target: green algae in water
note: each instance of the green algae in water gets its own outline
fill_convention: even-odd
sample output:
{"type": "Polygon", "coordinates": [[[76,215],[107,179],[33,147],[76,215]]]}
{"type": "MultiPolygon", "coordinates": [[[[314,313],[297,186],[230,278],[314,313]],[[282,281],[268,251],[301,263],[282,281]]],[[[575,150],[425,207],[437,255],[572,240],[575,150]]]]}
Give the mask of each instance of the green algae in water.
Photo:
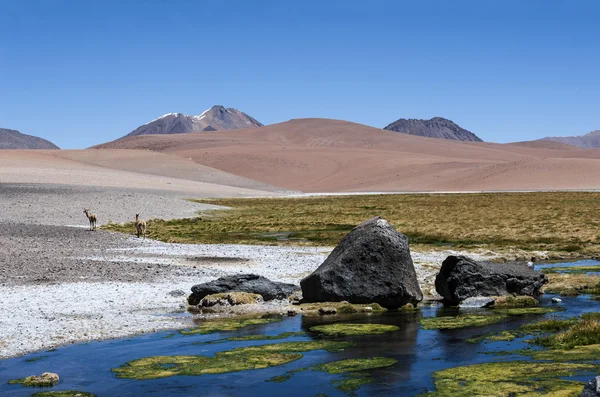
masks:
{"type": "Polygon", "coordinates": [[[596,373],[600,369],[597,365],[578,363],[566,363],[528,362],[518,361],[516,362],[504,362],[488,363],[451,368],[434,373],[433,377],[436,391],[423,394],[419,397],[445,397],[450,396],[457,397],[488,396],[492,395],[505,397],[528,396],[578,396],[583,388],[583,383],[560,379],[586,372],[596,373]]]}
{"type": "Polygon", "coordinates": [[[214,357],[200,356],[154,356],[131,361],[120,367],[111,370],[120,378],[124,378],[141,380],[162,378],[179,375],[196,376],[207,374],[217,374],[264,368],[281,365],[300,359],[304,356],[298,353],[290,354],[277,353],[243,354],[231,354],[217,353],[214,357]]]}
{"type": "Polygon", "coordinates": [[[204,322],[194,329],[181,331],[179,333],[186,335],[207,334],[226,331],[234,331],[248,326],[265,324],[282,321],[282,318],[262,318],[240,319],[231,318],[233,319],[213,320],[204,322]]]}
{"type": "Polygon", "coordinates": [[[551,318],[553,319],[544,320],[529,324],[522,325],[521,330],[526,333],[538,333],[555,332],[568,329],[572,326],[577,323],[577,319],[563,319],[551,318]]]}
{"type": "Polygon", "coordinates": [[[200,342],[196,342],[192,345],[198,345],[215,344],[228,342],[247,341],[275,340],[287,339],[287,338],[306,335],[306,332],[286,332],[276,335],[267,335],[257,334],[226,338],[212,341],[200,342]]]}
{"type": "Polygon", "coordinates": [[[29,363],[34,362],[36,362],[48,357],[49,356],[37,356],[39,357],[34,357],[26,359],[25,358],[25,362],[29,363]]]}
{"type": "Polygon", "coordinates": [[[580,346],[569,349],[535,350],[522,350],[518,351],[520,354],[529,356],[536,360],[553,361],[557,362],[566,361],[597,361],[600,356],[600,344],[580,346]]]}
{"type": "Polygon", "coordinates": [[[238,348],[231,350],[216,353],[214,357],[202,356],[154,356],[131,361],[118,368],[111,369],[120,378],[136,379],[140,380],[161,378],[179,375],[197,376],[205,374],[214,374],[227,373],[255,369],[259,369],[282,365],[299,359],[304,356],[299,353],[315,350],[342,351],[351,344],[346,342],[317,341],[313,342],[294,342],[238,348]]]}
{"type": "Polygon", "coordinates": [[[385,357],[370,357],[372,358],[353,359],[349,359],[337,361],[319,365],[314,369],[332,374],[337,374],[349,372],[363,371],[365,370],[392,366],[398,361],[394,359],[385,357]]]}
{"type": "Polygon", "coordinates": [[[441,329],[453,329],[469,327],[478,327],[493,324],[501,321],[507,316],[503,315],[462,315],[458,316],[452,316],[436,317],[424,318],[419,320],[424,330],[441,329]]]}
{"type": "Polygon", "coordinates": [[[249,341],[270,340],[277,340],[284,339],[297,336],[303,336],[307,334],[304,332],[285,332],[278,335],[260,335],[262,334],[249,335],[227,338],[226,341],[249,341]]]}
{"type": "Polygon", "coordinates": [[[557,273],[568,274],[583,274],[591,272],[600,272],[600,265],[596,265],[594,266],[584,266],[562,267],[553,267],[541,269],[542,273],[549,274],[557,273]]]}
{"type": "Polygon", "coordinates": [[[343,379],[337,380],[333,382],[336,388],[346,393],[351,393],[357,390],[361,387],[367,384],[374,382],[374,379],[368,374],[364,375],[358,374],[350,374],[343,379]]]}
{"type": "Polygon", "coordinates": [[[556,307],[525,307],[521,308],[515,308],[499,309],[493,310],[498,313],[503,314],[510,316],[529,315],[535,315],[551,313],[564,310],[564,309],[556,307]]]}
{"type": "Polygon", "coordinates": [[[482,341],[512,341],[520,336],[514,331],[503,331],[499,332],[495,332],[487,334],[477,337],[468,339],[467,342],[470,343],[478,343],[482,341]]]}
{"type": "Polygon", "coordinates": [[[379,368],[388,367],[397,363],[397,360],[385,357],[372,357],[360,359],[347,359],[318,365],[308,368],[299,369],[288,372],[283,375],[275,376],[267,381],[280,383],[289,380],[295,373],[308,370],[325,372],[331,374],[344,374],[343,379],[337,379],[332,382],[338,389],[346,393],[354,392],[364,385],[374,381],[370,374],[362,371],[379,368]]]}
{"type": "Polygon", "coordinates": [[[275,344],[262,345],[237,348],[227,351],[221,353],[225,354],[254,353],[267,352],[304,352],[316,350],[325,350],[329,352],[339,352],[343,351],[348,347],[355,345],[348,342],[338,342],[323,340],[317,341],[286,342],[275,344]]]}
{"type": "Polygon", "coordinates": [[[31,397],[95,397],[95,395],[90,393],[78,391],[66,390],[64,391],[47,391],[34,393],[31,397]]]}
{"type": "Polygon", "coordinates": [[[321,325],[311,327],[309,330],[330,336],[339,336],[383,334],[389,332],[397,331],[400,329],[398,326],[381,324],[360,324],[338,323],[333,324],[321,325]]]}

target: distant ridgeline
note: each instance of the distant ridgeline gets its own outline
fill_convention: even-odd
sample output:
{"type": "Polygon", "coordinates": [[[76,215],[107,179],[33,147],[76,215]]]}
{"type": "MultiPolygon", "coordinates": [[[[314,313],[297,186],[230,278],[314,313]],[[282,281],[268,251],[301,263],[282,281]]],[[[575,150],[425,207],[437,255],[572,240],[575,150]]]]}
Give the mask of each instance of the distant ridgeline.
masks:
{"type": "Polygon", "coordinates": [[[35,136],[23,134],[16,130],[0,128],[0,149],[59,149],[59,147],[47,140],[35,136]]]}
{"type": "Polygon", "coordinates": [[[559,142],[583,148],[600,148],[600,130],[595,130],[585,135],[579,136],[552,137],[543,138],[540,140],[546,140],[559,142]]]}
{"type": "Polygon", "coordinates": [[[207,131],[229,130],[258,127],[263,126],[263,124],[246,114],[234,108],[226,108],[220,105],[216,105],[196,116],[189,116],[182,113],[168,113],[152,121],[137,128],[126,136],[133,136],[153,134],[172,134],[207,131]]]}
{"type": "Polygon", "coordinates": [[[435,117],[429,120],[417,119],[399,119],[384,128],[386,130],[420,136],[433,138],[437,138],[462,141],[469,141],[482,142],[484,141],[473,133],[467,130],[462,128],[450,120],[440,117],[435,117]]]}

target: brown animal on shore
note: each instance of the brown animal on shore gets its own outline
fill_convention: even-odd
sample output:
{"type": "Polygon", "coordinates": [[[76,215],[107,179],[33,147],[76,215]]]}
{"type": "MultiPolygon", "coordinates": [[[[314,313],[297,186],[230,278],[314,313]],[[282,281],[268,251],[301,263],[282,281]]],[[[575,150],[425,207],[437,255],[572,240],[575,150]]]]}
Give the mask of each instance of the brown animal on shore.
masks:
{"type": "Polygon", "coordinates": [[[136,214],[135,223],[137,234],[138,239],[140,236],[140,234],[143,234],[145,240],[146,232],[146,223],[144,220],[140,219],[139,218],[139,214],[136,214]]]}
{"type": "Polygon", "coordinates": [[[85,214],[88,219],[90,223],[90,229],[88,230],[96,230],[96,223],[97,219],[96,214],[92,213],[89,212],[89,209],[84,209],[83,213],[85,214]]]}

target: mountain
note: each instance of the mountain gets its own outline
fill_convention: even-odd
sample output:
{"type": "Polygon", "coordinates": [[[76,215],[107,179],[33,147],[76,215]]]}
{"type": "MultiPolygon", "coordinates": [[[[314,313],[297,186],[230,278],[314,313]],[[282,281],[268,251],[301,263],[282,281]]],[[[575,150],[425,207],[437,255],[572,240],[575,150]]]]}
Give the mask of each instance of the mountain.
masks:
{"type": "Polygon", "coordinates": [[[420,136],[453,140],[483,142],[481,139],[471,132],[462,128],[450,120],[439,117],[435,117],[429,120],[417,119],[400,119],[388,125],[383,129],[387,130],[420,136]]]}
{"type": "Polygon", "coordinates": [[[0,149],[59,149],[59,147],[47,140],[34,136],[23,134],[16,130],[0,128],[0,149]]]}
{"type": "Polygon", "coordinates": [[[152,121],[137,128],[126,136],[133,136],[155,134],[172,134],[193,132],[208,131],[228,130],[257,127],[264,126],[261,123],[244,113],[234,108],[227,108],[217,105],[196,116],[190,116],[179,113],[168,113],[152,121]]]}
{"type": "Polygon", "coordinates": [[[95,146],[100,151],[110,149],[135,149],[172,155],[252,180],[292,190],[306,192],[445,192],[464,191],[594,189],[600,186],[600,150],[585,150],[560,144],[563,148],[543,148],[504,144],[465,142],[454,140],[428,138],[385,130],[340,120],[316,119],[295,119],[289,121],[252,129],[169,135],[147,135],[131,137],[95,146]]]}
{"type": "Polygon", "coordinates": [[[553,137],[549,137],[543,138],[540,140],[552,141],[564,143],[583,148],[600,148],[600,130],[595,130],[585,135],[579,136],[553,137]]]}

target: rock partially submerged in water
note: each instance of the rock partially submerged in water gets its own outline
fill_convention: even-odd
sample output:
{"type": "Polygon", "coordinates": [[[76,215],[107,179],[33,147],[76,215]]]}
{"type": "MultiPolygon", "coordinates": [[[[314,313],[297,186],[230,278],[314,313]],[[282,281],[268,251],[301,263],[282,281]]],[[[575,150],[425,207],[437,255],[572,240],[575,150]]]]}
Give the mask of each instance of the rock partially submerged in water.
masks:
{"type": "Polygon", "coordinates": [[[7,383],[12,384],[20,384],[24,386],[43,387],[47,387],[56,385],[59,381],[59,377],[57,373],[45,372],[38,376],[34,376],[34,375],[19,379],[12,380],[7,383]]]}
{"type": "Polygon", "coordinates": [[[261,295],[266,302],[275,299],[287,299],[295,291],[299,290],[298,286],[291,284],[274,282],[264,277],[253,274],[243,274],[237,275],[225,276],[215,280],[205,283],[192,286],[192,293],[187,300],[190,305],[198,305],[205,296],[214,294],[232,292],[243,292],[261,295]]]}
{"type": "Polygon", "coordinates": [[[524,265],[516,263],[491,263],[483,262],[479,263],[469,258],[462,256],[448,256],[444,261],[435,281],[436,290],[443,298],[443,302],[448,305],[456,305],[467,298],[474,297],[517,295],[537,296],[541,287],[548,282],[547,276],[524,265]]]}
{"type": "Polygon", "coordinates": [[[600,376],[596,376],[596,377],[590,380],[585,386],[582,392],[579,397],[600,397],[600,376]]]}
{"type": "Polygon", "coordinates": [[[410,253],[407,237],[397,231],[385,220],[380,217],[375,217],[360,224],[344,237],[319,268],[301,281],[303,302],[347,301],[355,304],[376,303],[389,308],[397,308],[409,303],[415,305],[423,299],[410,253]]]}

